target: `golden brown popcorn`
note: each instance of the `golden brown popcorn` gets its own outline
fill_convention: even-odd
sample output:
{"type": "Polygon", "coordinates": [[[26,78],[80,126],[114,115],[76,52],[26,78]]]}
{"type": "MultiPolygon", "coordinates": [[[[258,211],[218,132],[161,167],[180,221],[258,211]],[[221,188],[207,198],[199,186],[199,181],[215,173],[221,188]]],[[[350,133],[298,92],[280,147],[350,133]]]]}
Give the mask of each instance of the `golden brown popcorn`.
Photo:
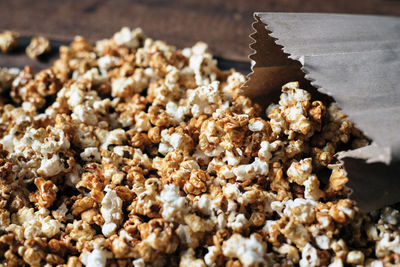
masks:
{"type": "MultiPolygon", "coordinates": [[[[21,101],[28,98],[26,93],[30,93],[27,90],[26,86],[32,81],[34,77],[33,68],[30,66],[25,66],[24,68],[18,75],[14,80],[12,84],[12,88],[10,94],[13,100],[17,103],[21,103],[21,101]],[[21,96],[25,96],[24,98],[21,96]]],[[[31,97],[35,96],[39,97],[38,93],[36,91],[36,95],[32,95],[31,97]]],[[[29,87],[33,88],[33,84],[29,87]]]]}
{"type": "Polygon", "coordinates": [[[101,166],[95,163],[90,163],[86,165],[85,164],[84,169],[89,171],[90,172],[86,172],[82,175],[82,179],[77,185],[77,187],[84,187],[90,190],[91,190],[92,197],[97,201],[101,201],[104,195],[105,194],[101,191],[104,189],[105,185],[105,179],[101,171],[101,166]]]}
{"type": "Polygon", "coordinates": [[[17,47],[19,43],[18,40],[19,34],[15,32],[11,31],[3,31],[5,32],[0,33],[0,48],[1,52],[6,53],[10,52],[11,51],[17,47]]]}
{"type": "Polygon", "coordinates": [[[39,249],[28,247],[29,248],[24,247],[20,253],[23,258],[23,260],[31,266],[41,266],[41,261],[43,258],[44,260],[46,256],[45,252],[39,249]]]}
{"type": "Polygon", "coordinates": [[[207,183],[210,178],[208,173],[204,171],[200,170],[192,170],[190,174],[190,178],[189,179],[185,184],[183,188],[186,193],[198,195],[207,191],[207,183]]]}
{"type": "Polygon", "coordinates": [[[26,49],[26,53],[30,58],[35,59],[45,54],[50,52],[51,48],[50,43],[48,39],[42,36],[37,36],[32,38],[30,43],[27,47],[26,49]]]}
{"type": "Polygon", "coordinates": [[[89,197],[82,197],[84,198],[77,199],[74,203],[71,208],[71,213],[75,216],[76,216],[87,210],[98,207],[97,206],[96,202],[93,198],[89,197]]]}
{"type": "Polygon", "coordinates": [[[92,240],[93,237],[96,233],[95,229],[92,228],[89,224],[85,222],[80,220],[81,221],[74,220],[74,221],[71,225],[71,223],[67,224],[65,231],[73,241],[82,242],[92,240]]]}
{"type": "Polygon", "coordinates": [[[47,69],[42,71],[35,75],[35,79],[37,90],[42,96],[47,96],[56,94],[61,88],[62,86],[59,80],[55,75],[54,71],[51,69],[47,69]]]}
{"type": "Polygon", "coordinates": [[[78,257],[74,256],[68,258],[67,267],[81,267],[82,265],[82,263],[80,262],[78,257]]]}
{"type": "Polygon", "coordinates": [[[285,218],[279,223],[281,228],[281,233],[287,238],[291,240],[301,249],[308,243],[311,239],[310,235],[305,227],[301,224],[296,223],[293,217],[289,219],[285,218]]]}
{"type": "Polygon", "coordinates": [[[56,199],[57,195],[58,188],[57,187],[51,180],[47,180],[47,182],[43,177],[39,177],[34,180],[35,185],[38,189],[35,193],[31,193],[30,196],[30,200],[33,202],[37,202],[37,204],[41,207],[47,208],[51,206],[56,199]]]}
{"type": "Polygon", "coordinates": [[[140,235],[143,243],[145,243],[152,247],[154,250],[162,252],[169,254],[174,252],[177,248],[178,244],[178,238],[173,230],[173,224],[166,221],[162,219],[151,219],[148,223],[144,223],[139,226],[140,235]]]}
{"type": "Polygon", "coordinates": [[[354,201],[353,201],[349,199],[341,199],[335,204],[333,204],[329,211],[329,215],[337,222],[342,223],[346,223],[352,220],[355,215],[357,210],[354,206],[354,201]]]}
{"type": "Polygon", "coordinates": [[[347,177],[343,168],[337,168],[333,170],[332,169],[332,173],[329,179],[329,183],[327,189],[326,188],[326,193],[331,196],[335,196],[336,195],[345,188],[345,186],[348,181],[348,177],[347,177]]]}
{"type": "Polygon", "coordinates": [[[160,203],[158,202],[156,198],[156,193],[152,192],[143,191],[143,192],[137,194],[137,196],[129,206],[127,211],[130,211],[130,214],[134,214],[143,215],[147,216],[151,218],[157,217],[161,216],[159,214],[161,207],[160,203]]]}
{"type": "Polygon", "coordinates": [[[194,254],[195,254],[194,250],[191,248],[187,249],[189,250],[183,252],[180,259],[179,265],[180,267],[189,266],[202,267],[206,267],[206,265],[203,260],[203,259],[196,258],[194,254]]]}
{"type": "Polygon", "coordinates": [[[278,193],[277,196],[277,200],[281,201],[291,197],[291,195],[292,195],[290,191],[289,182],[284,178],[283,174],[283,170],[280,163],[278,162],[274,162],[271,169],[270,170],[269,174],[269,178],[271,182],[271,189],[278,193]]]}
{"type": "Polygon", "coordinates": [[[53,254],[47,254],[45,259],[48,264],[52,264],[54,265],[58,264],[62,264],[64,263],[64,259],[57,255],[53,254]]]}
{"type": "Polygon", "coordinates": [[[129,235],[135,238],[139,238],[140,233],[138,227],[143,223],[142,219],[138,216],[133,214],[129,214],[129,216],[128,220],[124,223],[123,227],[129,235]]]}
{"type": "MultiPolygon", "coordinates": [[[[8,90],[12,87],[12,83],[13,81],[17,76],[19,72],[19,69],[13,68],[0,68],[0,93],[4,92],[8,90]]],[[[4,104],[1,105],[4,106],[4,104]]]]}
{"type": "Polygon", "coordinates": [[[76,37],[70,46],[60,46],[60,57],[53,66],[35,75],[32,68],[26,66],[23,71],[0,68],[0,91],[5,96],[0,98],[0,265],[89,266],[165,266],[169,265],[228,266],[342,266],[346,264],[371,266],[396,265],[400,249],[399,212],[392,208],[366,213],[359,211],[355,203],[349,199],[350,189],[345,186],[348,179],[336,155],[346,148],[363,146],[370,143],[338,108],[314,98],[296,82],[283,85],[280,101],[266,109],[267,118],[261,118],[262,108],[239,93],[246,76],[232,70],[221,71],[204,43],[181,50],[162,42],[145,37],[140,29],[123,28],[110,39],[100,40],[94,46],[82,37],[76,37]],[[325,176],[331,172],[329,180],[325,176]]]}
{"type": "Polygon", "coordinates": [[[194,214],[187,214],[189,215],[185,215],[184,218],[185,223],[189,226],[192,231],[196,233],[199,232],[205,232],[210,231],[212,230],[214,226],[212,220],[207,220],[200,217],[194,214]]]}

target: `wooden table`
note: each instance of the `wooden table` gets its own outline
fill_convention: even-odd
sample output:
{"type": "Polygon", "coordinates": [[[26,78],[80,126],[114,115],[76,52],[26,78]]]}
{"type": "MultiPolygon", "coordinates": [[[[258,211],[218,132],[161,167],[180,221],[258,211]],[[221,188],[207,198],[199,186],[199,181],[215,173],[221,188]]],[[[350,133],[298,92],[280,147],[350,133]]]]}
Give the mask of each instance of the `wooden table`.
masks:
{"type": "MultiPolygon", "coordinates": [[[[40,34],[50,38],[55,46],[68,42],[76,35],[83,35],[92,41],[103,38],[109,37],[123,26],[140,27],[151,37],[164,40],[179,47],[191,46],[197,41],[202,40],[209,44],[211,52],[223,59],[222,67],[234,66],[245,72],[250,69],[247,56],[251,52],[247,45],[251,42],[248,36],[252,31],[253,12],[257,11],[350,13],[400,15],[400,0],[335,0],[331,1],[317,0],[276,0],[268,1],[246,0],[188,0],[184,1],[150,0],[131,1],[127,0],[116,0],[112,1],[98,0],[63,1],[59,0],[13,0],[8,1],[0,0],[0,30],[11,29],[19,32],[24,36],[30,36],[40,34]]],[[[17,55],[11,56],[0,55],[0,66],[12,66],[21,67],[25,64],[31,64],[37,69],[48,66],[48,62],[38,62],[25,57],[22,48],[17,55]]],[[[30,38],[23,38],[22,43],[28,43],[30,38]]]]}

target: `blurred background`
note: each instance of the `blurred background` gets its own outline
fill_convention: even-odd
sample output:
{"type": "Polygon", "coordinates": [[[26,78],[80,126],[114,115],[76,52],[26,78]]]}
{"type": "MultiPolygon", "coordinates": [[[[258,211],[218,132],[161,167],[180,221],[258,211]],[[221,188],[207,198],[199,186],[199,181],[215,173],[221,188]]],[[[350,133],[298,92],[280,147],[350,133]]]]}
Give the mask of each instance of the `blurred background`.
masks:
{"type": "MultiPolygon", "coordinates": [[[[40,0],[36,1],[28,0],[0,0],[0,30],[13,30],[18,32],[23,36],[43,35],[58,44],[68,43],[76,35],[81,35],[86,37],[91,41],[109,37],[123,26],[128,26],[132,28],[141,27],[149,37],[164,40],[180,48],[193,45],[197,41],[204,41],[208,43],[211,51],[218,57],[238,62],[249,62],[247,57],[250,52],[248,45],[250,41],[248,35],[252,32],[253,12],[257,11],[274,12],[315,12],[338,13],[390,15],[400,16],[400,0],[335,0],[331,1],[315,0],[270,0],[266,1],[250,0],[190,0],[182,1],[142,0],[138,1],[120,0],[109,1],[101,0],[81,0],[77,1],[59,0],[40,0]]],[[[9,63],[9,59],[0,56],[0,64],[9,63]]]]}

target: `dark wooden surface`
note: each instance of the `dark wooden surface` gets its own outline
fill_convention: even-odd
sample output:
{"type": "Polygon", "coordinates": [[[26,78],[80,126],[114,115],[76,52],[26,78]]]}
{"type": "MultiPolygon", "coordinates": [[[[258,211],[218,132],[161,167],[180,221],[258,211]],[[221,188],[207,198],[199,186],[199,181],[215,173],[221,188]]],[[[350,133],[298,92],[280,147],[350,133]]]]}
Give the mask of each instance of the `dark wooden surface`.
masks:
{"type": "MultiPolygon", "coordinates": [[[[98,0],[82,0],[78,1],[58,0],[12,0],[8,1],[0,0],[0,30],[9,29],[20,32],[24,36],[28,36],[40,34],[49,38],[57,45],[68,42],[76,35],[83,35],[92,41],[102,38],[109,37],[123,26],[142,27],[149,37],[165,40],[179,47],[191,46],[197,41],[201,40],[208,43],[212,52],[217,56],[229,60],[223,62],[224,67],[232,64],[240,68],[248,68],[248,63],[236,63],[239,62],[248,62],[248,55],[250,51],[248,47],[250,40],[247,36],[252,32],[251,25],[253,19],[252,15],[255,11],[351,13],[362,14],[369,14],[400,15],[400,0],[334,0],[330,1],[318,0],[272,0],[268,1],[246,0],[193,0],[179,1],[143,0],[139,1],[119,0],[110,1],[98,0]]],[[[35,62],[21,55],[12,57],[0,55],[0,66],[10,65],[17,66],[24,64],[32,64],[40,68],[47,64],[35,62]]]]}

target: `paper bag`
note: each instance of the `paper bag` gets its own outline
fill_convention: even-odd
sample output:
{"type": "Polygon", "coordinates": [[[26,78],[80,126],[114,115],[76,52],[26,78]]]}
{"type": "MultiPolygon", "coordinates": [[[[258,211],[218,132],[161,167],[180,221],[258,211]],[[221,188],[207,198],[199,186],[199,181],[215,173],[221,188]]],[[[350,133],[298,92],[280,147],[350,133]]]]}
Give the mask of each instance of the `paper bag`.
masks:
{"type": "Polygon", "coordinates": [[[367,211],[400,201],[400,18],[376,16],[329,14],[284,13],[255,13],[256,22],[252,25],[255,31],[251,36],[255,42],[249,46],[255,51],[250,57],[253,62],[252,67],[253,72],[249,76],[249,80],[243,87],[243,93],[264,106],[277,101],[283,84],[292,81],[299,81],[302,88],[310,91],[326,101],[334,101],[365,135],[373,141],[372,145],[343,153],[339,157],[343,163],[349,179],[348,185],[354,191],[351,197],[358,202],[360,208],[367,211]]]}

